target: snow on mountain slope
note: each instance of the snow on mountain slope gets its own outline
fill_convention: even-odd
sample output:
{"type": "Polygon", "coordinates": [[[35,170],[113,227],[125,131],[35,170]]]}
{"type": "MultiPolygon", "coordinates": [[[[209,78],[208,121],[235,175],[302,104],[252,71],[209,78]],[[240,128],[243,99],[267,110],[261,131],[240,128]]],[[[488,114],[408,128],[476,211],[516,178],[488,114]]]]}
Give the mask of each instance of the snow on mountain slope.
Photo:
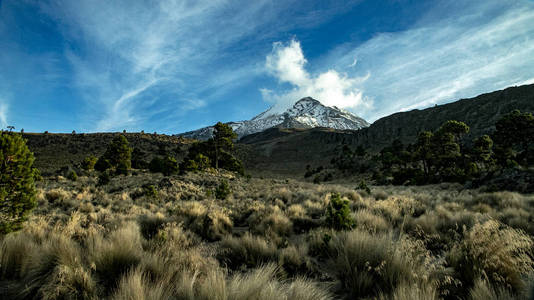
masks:
{"type": "MultiPolygon", "coordinates": [[[[306,97],[295,103],[292,107],[282,113],[275,113],[270,109],[247,121],[233,122],[228,123],[237,134],[239,138],[253,133],[260,132],[269,128],[275,127],[294,128],[303,128],[324,127],[336,129],[350,129],[354,130],[368,127],[369,123],[363,119],[336,107],[331,107],[325,106],[318,101],[310,97],[306,97]]],[[[214,130],[211,126],[177,135],[202,140],[209,139],[212,135],[214,130]]]]}

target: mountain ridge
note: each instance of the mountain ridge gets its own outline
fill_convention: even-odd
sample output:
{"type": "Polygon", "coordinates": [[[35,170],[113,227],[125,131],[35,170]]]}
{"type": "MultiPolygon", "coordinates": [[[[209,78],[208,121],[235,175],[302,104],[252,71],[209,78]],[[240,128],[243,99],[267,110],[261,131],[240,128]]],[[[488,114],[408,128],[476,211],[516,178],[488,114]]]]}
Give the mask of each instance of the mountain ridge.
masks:
{"type": "Polygon", "coordinates": [[[327,166],[332,157],[337,155],[339,145],[346,145],[352,148],[360,146],[371,152],[376,152],[386,146],[390,145],[393,140],[398,139],[405,144],[414,142],[419,132],[425,130],[435,130],[445,122],[449,120],[456,120],[464,122],[470,127],[470,132],[465,137],[467,142],[478,136],[491,133],[495,128],[495,123],[500,117],[514,109],[534,113],[534,84],[515,87],[511,87],[501,90],[482,94],[472,98],[462,99],[449,103],[427,108],[395,113],[377,120],[368,127],[358,130],[334,130],[317,128],[301,130],[272,128],[264,131],[249,135],[241,139],[239,143],[246,153],[246,168],[277,174],[303,173],[307,164],[327,166]]]}

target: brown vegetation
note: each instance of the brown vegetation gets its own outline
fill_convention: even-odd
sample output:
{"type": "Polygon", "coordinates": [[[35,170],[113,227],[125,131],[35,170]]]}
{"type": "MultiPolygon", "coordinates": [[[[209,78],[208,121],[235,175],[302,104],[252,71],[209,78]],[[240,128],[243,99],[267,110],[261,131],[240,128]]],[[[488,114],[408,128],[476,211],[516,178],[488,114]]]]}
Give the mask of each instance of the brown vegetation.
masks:
{"type": "Polygon", "coordinates": [[[166,177],[160,174],[140,173],[136,175],[113,177],[108,185],[98,185],[96,176],[80,176],[76,182],[59,176],[46,178],[37,185],[37,208],[22,230],[0,237],[0,294],[7,299],[331,299],[528,299],[533,269],[534,197],[510,192],[485,193],[450,184],[416,187],[372,187],[372,193],[354,189],[356,185],[320,185],[287,180],[241,178],[229,173],[215,172],[166,177]],[[339,193],[341,198],[348,201],[355,229],[337,232],[327,227],[325,213],[333,193],[339,193]],[[228,181],[231,193],[226,199],[216,199],[212,191],[223,181],[228,181]],[[146,194],[139,188],[151,184],[158,193],[146,194]]]}

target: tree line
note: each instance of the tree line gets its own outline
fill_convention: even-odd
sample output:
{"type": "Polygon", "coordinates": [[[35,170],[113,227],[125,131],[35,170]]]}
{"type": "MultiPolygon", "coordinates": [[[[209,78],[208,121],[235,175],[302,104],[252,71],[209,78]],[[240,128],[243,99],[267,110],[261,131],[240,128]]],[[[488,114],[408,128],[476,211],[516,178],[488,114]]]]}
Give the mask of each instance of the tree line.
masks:
{"type": "Polygon", "coordinates": [[[466,136],[471,128],[463,122],[452,120],[447,121],[434,131],[423,131],[419,133],[415,141],[406,145],[397,139],[374,156],[370,156],[361,146],[354,150],[345,145],[337,157],[332,160],[334,167],[344,172],[355,172],[362,173],[372,171],[374,180],[380,183],[407,184],[425,184],[443,182],[464,182],[482,177],[489,176],[499,170],[516,167],[521,168],[527,168],[534,164],[534,118],[531,113],[516,110],[504,115],[496,122],[494,131],[489,135],[478,136],[472,140],[467,140],[466,136]]]}

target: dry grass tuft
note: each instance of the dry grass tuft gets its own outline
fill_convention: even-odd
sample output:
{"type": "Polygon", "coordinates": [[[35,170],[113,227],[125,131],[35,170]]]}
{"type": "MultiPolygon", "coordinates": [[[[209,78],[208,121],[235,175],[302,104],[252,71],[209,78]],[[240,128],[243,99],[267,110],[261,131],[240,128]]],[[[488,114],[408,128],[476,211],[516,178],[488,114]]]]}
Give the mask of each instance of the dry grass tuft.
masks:
{"type": "Polygon", "coordinates": [[[219,259],[229,267],[233,269],[239,268],[240,266],[245,265],[248,267],[255,267],[276,259],[276,253],[277,249],[275,245],[258,236],[253,236],[247,232],[243,237],[234,237],[228,236],[222,240],[220,247],[219,259]]]}
{"type": "Polygon", "coordinates": [[[519,231],[508,227],[494,220],[490,220],[480,224],[475,224],[471,230],[465,232],[463,240],[456,244],[447,255],[447,259],[451,266],[457,271],[457,275],[467,287],[472,286],[478,277],[487,278],[492,285],[501,286],[516,292],[523,290],[525,286],[522,278],[524,274],[528,274],[533,272],[532,248],[534,244],[532,238],[519,231]]]}
{"type": "Polygon", "coordinates": [[[107,186],[96,186],[96,175],[80,176],[76,182],[48,177],[38,183],[38,206],[21,231],[0,236],[0,298],[11,299],[239,299],[327,299],[334,298],[401,299],[528,299],[533,272],[534,196],[508,192],[482,193],[451,184],[410,187],[398,186],[372,187],[372,195],[354,190],[354,182],[346,185],[305,183],[292,180],[243,178],[216,171],[167,177],[136,171],[134,175],[115,177],[107,186]],[[339,232],[324,228],[325,210],[334,192],[349,200],[351,213],[357,223],[355,231],[339,232]],[[234,196],[222,202],[206,194],[223,179],[231,181],[234,196]],[[143,184],[158,186],[158,198],[129,197],[143,184]]]}

